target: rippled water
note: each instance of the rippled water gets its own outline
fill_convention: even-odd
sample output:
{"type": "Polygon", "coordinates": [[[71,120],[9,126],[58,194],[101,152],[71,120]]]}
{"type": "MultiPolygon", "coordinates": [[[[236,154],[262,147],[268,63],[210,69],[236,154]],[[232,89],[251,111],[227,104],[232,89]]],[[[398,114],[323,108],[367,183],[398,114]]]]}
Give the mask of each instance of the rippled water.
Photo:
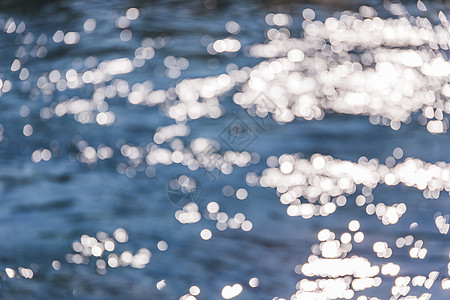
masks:
{"type": "Polygon", "coordinates": [[[241,299],[447,299],[450,286],[448,237],[450,177],[448,127],[450,83],[448,3],[411,1],[401,5],[378,1],[247,2],[202,1],[46,1],[41,3],[4,1],[1,5],[0,116],[0,294],[3,299],[241,299]]]}

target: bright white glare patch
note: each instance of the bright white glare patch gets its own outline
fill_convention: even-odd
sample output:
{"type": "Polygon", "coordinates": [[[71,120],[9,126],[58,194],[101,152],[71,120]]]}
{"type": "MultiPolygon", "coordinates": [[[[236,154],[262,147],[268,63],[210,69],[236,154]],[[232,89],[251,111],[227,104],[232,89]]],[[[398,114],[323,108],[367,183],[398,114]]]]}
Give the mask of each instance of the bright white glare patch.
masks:
{"type": "Polygon", "coordinates": [[[360,226],[360,225],[359,221],[355,220],[353,220],[349,223],[348,227],[350,231],[355,231],[359,230],[360,226]]]}
{"type": "Polygon", "coordinates": [[[55,260],[52,262],[52,266],[54,270],[59,271],[61,268],[61,263],[59,261],[55,260]]]}
{"type": "Polygon", "coordinates": [[[253,227],[253,225],[251,221],[247,220],[246,219],[243,223],[242,221],[241,227],[243,231],[251,231],[251,230],[253,227]]]}
{"type": "Polygon", "coordinates": [[[159,241],[157,244],[157,246],[158,250],[162,251],[166,251],[168,249],[168,245],[166,241],[159,241]]]}
{"type": "Polygon", "coordinates": [[[123,29],[125,30],[121,31],[120,35],[120,39],[125,42],[130,41],[132,37],[132,33],[131,30],[127,29],[123,29]]]}
{"type": "Polygon", "coordinates": [[[230,21],[226,23],[225,27],[227,31],[231,34],[237,34],[239,33],[241,29],[240,25],[236,22],[234,21],[230,21]]]}
{"type": "Polygon", "coordinates": [[[356,243],[360,243],[364,240],[364,236],[363,232],[356,232],[354,236],[354,239],[356,243]]]}
{"type": "Polygon", "coordinates": [[[259,279],[256,277],[254,277],[250,279],[249,282],[249,286],[253,288],[255,288],[259,286],[259,279]]]}
{"type": "Polygon", "coordinates": [[[80,38],[80,36],[78,32],[69,32],[65,34],[64,39],[64,43],[65,43],[69,45],[75,44],[79,42],[80,38]]]}
{"type": "Polygon", "coordinates": [[[313,20],[315,17],[315,13],[312,9],[308,8],[307,8],[303,10],[302,15],[305,20],[313,20]]]}
{"type": "Polygon", "coordinates": [[[236,191],[236,196],[239,200],[243,200],[247,198],[248,194],[247,190],[243,188],[241,188],[236,191]]]}
{"type": "Polygon", "coordinates": [[[388,264],[384,264],[381,269],[381,273],[384,275],[396,276],[400,271],[400,266],[396,264],[392,263],[386,263],[388,264]]]}
{"type": "Polygon", "coordinates": [[[214,213],[218,212],[219,208],[219,206],[217,202],[210,202],[209,204],[208,202],[207,208],[208,212],[213,213],[214,213]]]}
{"type": "Polygon", "coordinates": [[[288,59],[293,62],[301,62],[304,58],[304,53],[299,49],[291,49],[287,54],[288,59]]]}
{"type": "Polygon", "coordinates": [[[9,278],[13,278],[14,277],[16,273],[14,269],[9,268],[5,268],[5,271],[7,275],[9,278]]]}
{"type": "Polygon", "coordinates": [[[280,170],[285,174],[288,174],[292,172],[293,170],[293,166],[291,162],[285,161],[287,162],[283,162],[280,166],[280,170]]]}
{"type": "Polygon", "coordinates": [[[83,28],[86,33],[90,33],[94,31],[96,28],[96,20],[94,19],[87,19],[84,23],[83,28]]]}
{"type": "Polygon", "coordinates": [[[233,38],[227,38],[222,40],[218,40],[213,43],[213,48],[217,53],[228,52],[237,52],[241,47],[241,45],[239,41],[233,38]]]}
{"type": "Polygon", "coordinates": [[[133,71],[134,67],[131,61],[127,58],[119,58],[121,59],[117,59],[110,61],[105,61],[99,64],[99,65],[98,69],[107,73],[111,75],[116,75],[129,73],[133,71]]]}
{"type": "Polygon", "coordinates": [[[16,72],[14,71],[18,71],[21,67],[21,64],[19,60],[17,59],[15,59],[12,64],[11,67],[11,71],[16,72]]]}
{"type": "Polygon", "coordinates": [[[57,30],[53,36],[53,40],[55,43],[59,43],[63,41],[64,40],[64,36],[65,36],[63,31],[59,30],[58,31],[57,30]]]}
{"type": "Polygon", "coordinates": [[[140,13],[138,9],[136,8],[130,8],[126,11],[126,15],[127,19],[131,20],[135,20],[139,17],[140,13]]]}
{"type": "Polygon", "coordinates": [[[158,290],[162,290],[166,285],[165,280],[160,280],[162,281],[157,282],[156,286],[158,290]]]}
{"type": "Polygon", "coordinates": [[[239,284],[235,284],[232,286],[228,285],[223,288],[221,294],[224,299],[231,299],[236,297],[241,293],[243,289],[241,285],[239,284]]]}
{"type": "Polygon", "coordinates": [[[208,229],[203,229],[200,233],[200,235],[203,240],[207,240],[211,239],[212,235],[212,232],[208,229]]]}
{"type": "Polygon", "coordinates": [[[342,243],[347,244],[351,242],[352,237],[350,233],[347,232],[342,234],[340,239],[342,243]]]}
{"type": "Polygon", "coordinates": [[[189,293],[194,296],[196,296],[200,294],[200,288],[197,286],[191,286],[189,290],[189,293]]]}
{"type": "Polygon", "coordinates": [[[124,228],[119,228],[114,231],[114,236],[116,240],[120,243],[124,243],[128,241],[128,235],[124,228]]]}
{"type": "Polygon", "coordinates": [[[272,20],[273,24],[277,26],[286,26],[290,24],[292,20],[290,16],[286,14],[279,13],[274,15],[273,14],[272,20]]]}
{"type": "Polygon", "coordinates": [[[421,11],[425,11],[423,12],[427,11],[427,8],[424,3],[420,0],[418,0],[417,3],[417,8],[421,11]]]}
{"type": "Polygon", "coordinates": [[[331,234],[330,230],[326,229],[321,230],[318,234],[318,238],[320,241],[324,241],[328,240],[331,236],[331,234]]]}
{"type": "Polygon", "coordinates": [[[30,137],[33,133],[33,128],[30,124],[26,124],[23,129],[23,134],[28,137],[29,135],[30,137]]]}

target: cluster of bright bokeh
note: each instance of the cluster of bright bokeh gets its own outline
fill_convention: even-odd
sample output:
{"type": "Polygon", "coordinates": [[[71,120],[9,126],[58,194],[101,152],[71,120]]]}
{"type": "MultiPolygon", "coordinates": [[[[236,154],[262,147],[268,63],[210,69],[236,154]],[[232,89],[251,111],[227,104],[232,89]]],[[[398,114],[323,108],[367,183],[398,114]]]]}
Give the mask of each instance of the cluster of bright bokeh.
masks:
{"type": "MultiPolygon", "coordinates": [[[[450,176],[450,168],[447,163],[439,162],[433,164],[425,162],[419,159],[407,158],[403,161],[397,161],[402,158],[398,154],[402,149],[396,148],[393,155],[387,158],[386,164],[382,164],[376,159],[369,160],[365,157],[361,157],[357,163],[335,159],[330,156],[315,154],[309,159],[301,158],[297,155],[289,155],[285,154],[279,157],[269,157],[266,162],[270,167],[262,172],[259,181],[260,186],[275,188],[279,194],[281,203],[289,205],[287,211],[288,215],[309,218],[315,215],[326,215],[334,212],[337,206],[344,206],[348,200],[344,197],[355,193],[358,186],[362,186],[362,195],[356,196],[356,204],[361,207],[366,205],[366,210],[369,215],[375,214],[382,220],[383,224],[395,224],[406,211],[407,207],[405,203],[401,203],[388,206],[382,203],[372,204],[373,198],[372,191],[381,183],[391,186],[400,184],[422,190],[425,198],[437,199],[442,191],[450,192],[449,182],[450,176]],[[302,202],[300,199],[308,200],[302,202]],[[393,158],[397,154],[397,159],[393,158]]],[[[447,222],[444,217],[436,217],[437,226],[447,228],[447,222]]],[[[253,173],[248,174],[252,177],[253,173]]]]}
{"type": "MultiPolygon", "coordinates": [[[[126,267],[129,266],[135,268],[144,268],[150,261],[152,253],[149,249],[143,248],[140,249],[134,253],[130,250],[126,250],[118,253],[116,247],[117,243],[127,243],[129,238],[125,229],[119,228],[113,232],[113,237],[109,237],[108,233],[102,232],[98,232],[94,238],[87,235],[81,236],[80,241],[73,242],[72,247],[75,253],[66,255],[66,260],[68,263],[81,264],[89,264],[91,260],[95,261],[96,271],[100,274],[106,274],[108,268],[126,267]]],[[[164,241],[160,241],[157,245],[158,250],[163,251],[167,250],[168,244],[164,241]]],[[[60,262],[54,261],[52,266],[57,270],[61,267],[60,262]]]]}
{"type": "MultiPolygon", "coordinates": [[[[403,151],[398,147],[391,156],[386,159],[386,164],[381,164],[376,160],[363,157],[356,163],[340,160],[317,154],[308,159],[301,158],[297,155],[283,155],[279,157],[268,157],[267,162],[268,167],[257,179],[261,186],[275,188],[281,203],[287,205],[286,215],[308,219],[317,216],[326,216],[335,212],[338,207],[347,205],[347,197],[361,190],[362,194],[355,197],[355,205],[363,207],[368,215],[376,215],[384,225],[396,224],[407,210],[407,203],[399,203],[388,205],[379,201],[375,205],[372,192],[380,183],[389,186],[401,184],[421,190],[426,198],[438,198],[441,191],[449,192],[448,185],[450,168],[446,163],[440,162],[434,164],[426,163],[421,160],[408,158],[401,162],[403,151]]],[[[297,286],[298,290],[292,299],[334,299],[339,298],[352,299],[355,291],[361,291],[367,288],[379,286],[382,282],[381,277],[367,278],[353,274],[351,270],[363,271],[365,267],[371,268],[369,261],[355,256],[348,257],[348,253],[352,250],[352,238],[354,243],[361,243],[365,240],[363,232],[357,232],[352,235],[348,232],[343,233],[339,239],[327,228],[317,234],[321,243],[312,247],[312,254],[308,259],[308,263],[304,264],[299,273],[309,277],[320,276],[326,278],[314,280],[302,279],[297,286]]],[[[392,287],[392,296],[397,297],[410,297],[404,299],[429,299],[431,294],[425,293],[418,297],[409,294],[410,290],[409,281],[416,287],[431,288],[441,274],[440,282],[443,289],[449,289],[448,278],[449,272],[433,271],[427,276],[422,275],[401,277],[397,277],[396,282],[403,278],[408,281],[392,287]]],[[[412,259],[424,259],[428,252],[422,239],[415,239],[412,235],[396,238],[396,249],[410,246],[408,254],[412,259]]],[[[378,241],[373,244],[373,250],[379,258],[389,259],[392,255],[394,250],[384,241],[378,241]]],[[[399,265],[390,262],[375,268],[372,277],[381,272],[382,275],[397,276],[401,270],[399,265]]],[[[440,233],[444,235],[448,233],[448,217],[438,212],[435,216],[435,224],[440,233]]],[[[353,221],[349,223],[349,231],[357,231],[360,226],[359,221],[353,221]]],[[[413,222],[409,228],[413,230],[419,225],[413,222]]],[[[356,299],[372,299],[361,296],[356,299]]],[[[253,177],[254,173],[248,174],[253,177]]]]}
{"type": "MultiPolygon", "coordinates": [[[[447,99],[450,95],[450,87],[448,80],[450,65],[441,51],[449,48],[448,23],[444,15],[440,14],[441,24],[432,26],[429,20],[421,17],[410,19],[403,17],[385,20],[376,17],[376,12],[368,7],[362,7],[359,13],[342,13],[341,18],[330,17],[323,22],[315,19],[315,13],[310,9],[303,11],[304,38],[290,38],[290,16],[280,14],[266,17],[266,21],[275,27],[268,31],[269,43],[250,47],[250,54],[254,57],[262,57],[268,59],[252,68],[246,67],[239,69],[234,65],[230,65],[227,73],[212,77],[183,80],[174,87],[167,90],[155,90],[152,81],[131,84],[122,79],[114,79],[118,75],[131,73],[153,58],[157,49],[163,47],[165,42],[160,38],[146,38],[136,50],[132,59],[125,57],[102,61],[90,55],[81,63],[84,69],[51,70],[37,78],[29,78],[30,70],[24,66],[29,57],[43,58],[46,54],[48,43],[73,45],[80,41],[80,33],[56,31],[53,37],[39,36],[34,44],[35,38],[32,33],[26,33],[23,21],[17,26],[12,18],[5,25],[5,32],[20,36],[23,44],[17,48],[17,57],[11,62],[11,73],[19,73],[19,79],[24,82],[19,88],[33,99],[41,96],[46,99],[59,98],[57,102],[41,110],[41,117],[45,119],[72,114],[76,120],[82,124],[96,122],[100,125],[112,125],[115,121],[114,113],[108,111],[108,100],[117,97],[126,98],[131,104],[152,106],[165,104],[161,109],[171,118],[179,122],[205,117],[218,118],[223,114],[218,97],[235,88],[241,89],[233,97],[235,103],[245,108],[255,105],[257,115],[264,118],[269,112],[279,122],[292,122],[296,117],[307,119],[322,119],[327,112],[334,111],[340,113],[369,115],[371,123],[389,125],[397,131],[403,123],[409,123],[413,114],[420,111],[419,123],[426,124],[431,133],[444,133],[449,125],[445,116],[450,110],[447,99]],[[88,84],[94,88],[90,99],[66,98],[60,94],[68,90],[84,89],[88,84]],[[269,99],[276,99],[275,107],[268,108],[266,103],[256,98],[263,92],[269,99]]],[[[176,78],[190,65],[187,59],[168,56],[164,60],[168,78],[176,78]]],[[[240,44],[235,38],[214,41],[211,47],[216,53],[239,50],[240,44]]],[[[119,28],[126,28],[136,15],[118,17],[116,24],[119,28]]],[[[5,78],[0,80],[2,94],[12,90],[12,81],[5,78]]],[[[95,20],[90,19],[85,22],[85,34],[92,34],[95,30],[95,20]]],[[[237,32],[238,24],[234,22],[226,27],[237,32]]],[[[124,29],[121,34],[127,35],[128,29],[124,29]]]]}
{"type": "MultiPolygon", "coordinates": [[[[372,265],[367,258],[354,255],[348,257],[353,245],[363,243],[362,239],[357,237],[358,233],[362,234],[360,230],[360,223],[353,219],[348,225],[349,232],[343,232],[338,240],[336,234],[327,229],[321,230],[318,234],[319,244],[312,245],[312,253],[305,264],[296,266],[296,272],[308,277],[297,282],[297,291],[290,300],[313,299],[343,299],[374,300],[379,298],[360,294],[370,288],[380,286],[383,282],[383,278],[394,277],[394,284],[391,289],[393,299],[430,299],[432,294],[424,292],[418,296],[409,294],[412,288],[423,287],[429,290],[439,278],[440,272],[433,271],[426,275],[406,276],[399,276],[401,269],[400,265],[390,262],[384,263],[380,266],[372,265]],[[350,232],[355,232],[352,237],[350,232]]],[[[373,250],[379,258],[387,259],[391,257],[392,251],[386,242],[378,241],[373,244],[373,250]]],[[[417,257],[413,253],[424,244],[418,239],[410,251],[411,258],[417,257]]],[[[440,280],[443,289],[448,289],[449,278],[444,278],[440,280]]],[[[405,239],[401,238],[401,241],[397,240],[397,248],[402,248],[405,244],[405,239]]],[[[406,237],[408,247],[412,244],[413,236],[406,237]]]]}
{"type": "MultiPolygon", "coordinates": [[[[266,21],[271,27],[266,33],[269,42],[250,46],[246,49],[250,56],[263,59],[257,66],[239,68],[231,63],[227,68],[227,72],[216,76],[186,79],[167,89],[157,89],[151,80],[133,83],[119,77],[136,71],[150,61],[165,44],[164,38],[144,38],[131,56],[100,61],[91,55],[79,61],[79,67],[36,74],[26,61],[43,58],[55,47],[76,45],[86,35],[95,33],[97,22],[90,18],[83,23],[83,32],[65,32],[58,30],[51,36],[43,35],[35,36],[26,30],[26,25],[11,18],[2,24],[7,35],[16,35],[19,44],[8,74],[0,77],[0,96],[16,89],[27,94],[30,100],[43,99],[49,104],[39,110],[42,120],[72,116],[78,123],[112,127],[116,122],[116,114],[110,110],[110,100],[120,98],[132,106],[158,107],[174,124],[158,127],[151,141],[143,145],[134,145],[123,140],[114,145],[91,145],[81,139],[75,143],[76,155],[71,158],[91,166],[119,155],[122,160],[115,169],[131,178],[141,172],[150,177],[155,176],[157,167],[178,164],[194,171],[201,169],[226,175],[232,174],[234,166],[243,168],[260,163],[260,154],[246,151],[222,150],[219,141],[205,137],[195,137],[184,143],[191,133],[189,121],[204,118],[218,119],[225,113],[220,98],[229,92],[234,103],[256,118],[272,117],[281,124],[299,119],[320,120],[330,113],[368,116],[371,123],[390,126],[394,131],[416,119],[432,134],[445,133],[449,126],[446,115],[450,113],[450,65],[444,53],[450,46],[450,27],[444,14],[439,12],[440,25],[432,25],[427,18],[406,16],[401,6],[392,4],[388,7],[399,18],[381,19],[373,8],[363,6],[358,13],[345,12],[322,21],[317,20],[313,10],[306,9],[302,12],[304,33],[301,38],[291,38],[292,17],[286,14],[267,14],[266,21]],[[84,95],[87,88],[92,90],[89,96],[66,96],[74,93],[84,95]],[[12,76],[19,77],[20,86],[13,86],[12,76]]],[[[304,158],[298,154],[285,154],[266,158],[268,167],[260,174],[249,172],[246,177],[247,185],[275,189],[281,203],[286,206],[287,216],[307,218],[332,215],[354,195],[357,206],[363,208],[368,216],[374,215],[386,226],[396,224],[407,211],[407,201],[389,205],[374,199],[372,191],[381,184],[388,186],[402,185],[423,191],[424,198],[437,199],[443,191],[450,192],[450,164],[443,162],[430,163],[414,158],[403,158],[403,150],[397,147],[384,163],[362,156],[356,163],[319,154],[304,158]]],[[[424,275],[405,276],[400,265],[389,261],[395,250],[408,247],[410,259],[425,259],[428,253],[423,241],[411,235],[397,238],[394,246],[385,241],[375,241],[371,247],[377,259],[385,259],[385,263],[377,265],[365,257],[350,254],[355,245],[368,242],[358,220],[348,223],[348,231],[338,235],[326,228],[318,232],[319,243],[311,247],[312,253],[305,263],[296,267],[296,272],[302,276],[291,299],[353,299],[356,293],[381,286],[385,277],[396,278],[391,290],[393,299],[430,299],[428,292],[415,296],[410,294],[412,287],[430,288],[439,281],[443,289],[450,289],[449,272],[433,271],[424,275]]],[[[117,251],[117,245],[128,242],[128,233],[120,227],[111,236],[101,231],[94,237],[84,235],[72,244],[73,252],[66,256],[66,263],[88,264],[93,260],[98,274],[105,274],[108,268],[126,267],[145,268],[150,262],[152,252],[148,249],[117,251]]],[[[176,211],[174,217],[182,224],[192,224],[204,219],[214,222],[218,231],[232,230],[251,231],[254,224],[241,212],[231,214],[222,209],[217,202],[210,201],[203,212],[198,203],[188,203],[176,211]]],[[[231,21],[224,25],[230,36],[207,43],[206,50],[209,55],[240,52],[242,47],[236,35],[242,30],[238,23],[231,21]]],[[[141,15],[137,8],[131,8],[115,20],[122,42],[130,41],[133,35],[129,25],[141,15]]],[[[164,71],[167,78],[176,79],[189,67],[189,59],[170,55],[164,58],[164,71]]],[[[58,153],[49,147],[32,150],[31,159],[34,163],[46,163],[58,153]]],[[[9,279],[17,277],[33,279],[33,267],[8,268],[4,272],[9,279]]],[[[222,287],[222,299],[232,299],[244,292],[243,284],[236,283],[222,287]]],[[[236,188],[225,186],[222,194],[244,200],[250,195],[245,187],[236,188]]],[[[437,212],[434,221],[440,234],[445,235],[449,232],[449,217],[437,212]]],[[[193,300],[200,294],[200,287],[194,286],[178,299],[193,300]]],[[[198,237],[208,241],[213,238],[214,230],[203,228],[198,237]]],[[[30,138],[38,129],[27,123],[23,128],[23,135],[30,138]]],[[[30,116],[30,107],[25,103],[19,111],[22,118],[30,116]]],[[[259,287],[259,278],[249,279],[248,287],[259,287]]],[[[161,241],[156,245],[159,251],[168,250],[167,242],[161,241]]],[[[62,262],[54,260],[51,264],[54,270],[60,270],[62,262]]],[[[167,283],[163,280],[156,283],[157,290],[164,289],[167,283]]],[[[379,299],[358,294],[358,300],[379,299]]],[[[4,134],[0,123],[0,143],[4,134]]]]}
{"type": "MultiPolygon", "coordinates": [[[[102,275],[106,274],[108,268],[126,267],[129,266],[135,268],[144,268],[150,261],[152,255],[151,251],[145,248],[140,249],[134,253],[128,249],[118,253],[118,244],[123,244],[127,243],[129,238],[126,230],[122,228],[117,228],[111,237],[106,232],[98,232],[94,238],[85,234],[81,236],[80,240],[72,242],[72,248],[74,252],[66,255],[65,262],[72,264],[94,264],[97,272],[102,275]]],[[[39,266],[33,263],[30,268],[20,267],[16,270],[12,268],[5,268],[5,275],[11,279],[18,278],[32,279],[35,272],[39,272],[39,266]]],[[[159,251],[166,251],[168,247],[167,242],[162,240],[158,242],[156,246],[159,251]]],[[[63,262],[55,260],[51,262],[51,267],[57,271],[61,270],[63,262]]]]}

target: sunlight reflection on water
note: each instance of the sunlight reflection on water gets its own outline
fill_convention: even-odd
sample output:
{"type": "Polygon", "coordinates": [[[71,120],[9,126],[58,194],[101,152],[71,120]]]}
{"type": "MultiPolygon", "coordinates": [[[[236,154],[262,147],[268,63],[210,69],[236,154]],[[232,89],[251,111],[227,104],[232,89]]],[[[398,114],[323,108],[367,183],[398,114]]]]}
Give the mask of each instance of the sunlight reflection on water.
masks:
{"type": "MultiPolygon", "coordinates": [[[[450,66],[447,55],[450,44],[450,27],[445,12],[436,11],[433,19],[408,13],[410,7],[384,2],[390,17],[378,16],[380,8],[361,6],[358,12],[345,11],[324,17],[320,9],[303,8],[300,16],[292,12],[264,13],[260,21],[265,21],[265,41],[249,39],[250,20],[226,20],[217,36],[203,35],[197,40],[184,41],[157,31],[149,36],[144,28],[153,8],[143,7],[113,8],[104,16],[86,18],[74,29],[65,28],[42,32],[18,17],[1,15],[0,24],[4,43],[0,48],[4,55],[0,84],[1,107],[0,146],[5,156],[5,171],[0,172],[0,193],[18,202],[4,200],[3,224],[10,227],[1,233],[5,254],[0,261],[4,297],[55,293],[62,299],[87,296],[93,299],[152,296],[167,299],[235,298],[312,299],[429,299],[433,293],[441,297],[450,287],[449,249],[446,241],[449,228],[449,213],[444,203],[450,190],[450,165],[444,160],[408,157],[409,149],[397,147],[382,161],[352,153],[352,159],[303,150],[295,144],[295,135],[309,123],[333,126],[332,117],[344,120],[359,116],[361,128],[389,126],[396,133],[417,129],[414,124],[423,125],[428,135],[445,137],[449,126],[450,66]],[[22,250],[37,242],[38,254],[14,253],[16,241],[22,250]],[[168,194],[169,201],[179,206],[176,210],[165,203],[164,194],[182,189],[183,194],[168,194]],[[174,40],[187,48],[177,52],[169,48],[174,40]],[[259,198],[271,199],[264,208],[253,201],[259,198]],[[276,196],[285,208],[284,214],[279,214],[276,196]],[[69,199],[42,199],[64,194],[69,199]],[[433,214],[427,222],[422,215],[424,210],[433,214]],[[295,274],[278,275],[289,267],[295,274]],[[24,240],[3,238],[16,234],[24,240]],[[273,152],[272,143],[283,147],[273,152]],[[247,251],[259,254],[246,258],[247,251]],[[199,174],[199,180],[185,171],[199,174]],[[15,188],[29,185],[31,190],[15,188]],[[298,231],[305,235],[298,241],[298,231]]],[[[416,2],[420,12],[427,12],[426,2],[416,2]]],[[[323,143],[320,137],[309,140],[316,146],[323,143]]],[[[204,7],[214,9],[214,1],[206,1],[204,7]]]]}

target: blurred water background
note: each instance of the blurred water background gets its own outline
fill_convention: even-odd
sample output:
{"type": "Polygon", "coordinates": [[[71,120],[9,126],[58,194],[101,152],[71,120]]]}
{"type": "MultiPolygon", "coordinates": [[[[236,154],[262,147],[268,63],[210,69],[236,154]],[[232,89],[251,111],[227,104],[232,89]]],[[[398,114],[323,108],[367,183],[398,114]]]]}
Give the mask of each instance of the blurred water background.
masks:
{"type": "Polygon", "coordinates": [[[0,90],[0,296],[4,299],[230,299],[376,299],[420,299],[447,299],[450,243],[448,239],[449,187],[448,166],[450,159],[446,100],[450,96],[448,52],[450,27],[447,22],[449,3],[436,1],[405,1],[402,5],[379,1],[67,1],[22,1],[0,1],[0,90]],[[183,208],[172,204],[167,195],[171,179],[180,174],[193,174],[201,193],[192,198],[196,204],[183,208]],[[355,256],[366,258],[379,272],[362,276],[354,273],[332,274],[337,269],[368,267],[360,261],[338,267],[330,261],[355,256]],[[260,92],[283,107],[279,114],[260,105],[256,111],[247,106],[260,92]],[[357,93],[373,89],[374,104],[361,103],[341,95],[354,86],[357,93]],[[230,140],[229,126],[246,131],[240,144],[230,140]],[[358,25],[355,20],[376,18],[375,31],[358,25]],[[325,265],[311,267],[319,274],[308,273],[307,264],[313,264],[321,256],[325,265]],[[333,17],[324,30],[309,24],[333,17]],[[309,95],[304,108],[293,105],[301,95],[309,95]],[[405,170],[395,169],[409,158],[418,158],[405,170]],[[340,81],[324,71],[339,66],[340,81]],[[409,83],[395,99],[391,89],[409,83]],[[304,175],[293,179],[281,179],[295,170],[304,175]],[[272,41],[273,49],[251,48],[254,44],[269,45],[272,41]],[[362,73],[349,77],[360,68],[380,74],[362,73]],[[405,59],[396,57],[395,49],[409,54],[405,59]],[[346,18],[347,29],[339,29],[338,21],[346,18]],[[338,165],[323,174],[325,163],[338,165]],[[263,73],[253,73],[259,80],[248,81],[253,69],[263,73]],[[179,85],[186,77],[200,80],[179,85]],[[343,37],[342,46],[329,41],[343,37]],[[214,153],[204,153],[212,141],[214,153]],[[306,180],[297,190],[295,180],[306,180]],[[417,36],[404,28],[416,27],[417,36]],[[279,173],[262,173],[270,167],[279,173]],[[328,83],[337,88],[328,94],[328,83]],[[352,283],[357,277],[369,280],[352,283]],[[381,40],[369,46],[371,38],[381,40]],[[270,66],[279,57],[286,59],[270,66]],[[352,169],[349,161],[361,167],[352,169]],[[390,33],[392,41],[383,42],[390,33]]]}

